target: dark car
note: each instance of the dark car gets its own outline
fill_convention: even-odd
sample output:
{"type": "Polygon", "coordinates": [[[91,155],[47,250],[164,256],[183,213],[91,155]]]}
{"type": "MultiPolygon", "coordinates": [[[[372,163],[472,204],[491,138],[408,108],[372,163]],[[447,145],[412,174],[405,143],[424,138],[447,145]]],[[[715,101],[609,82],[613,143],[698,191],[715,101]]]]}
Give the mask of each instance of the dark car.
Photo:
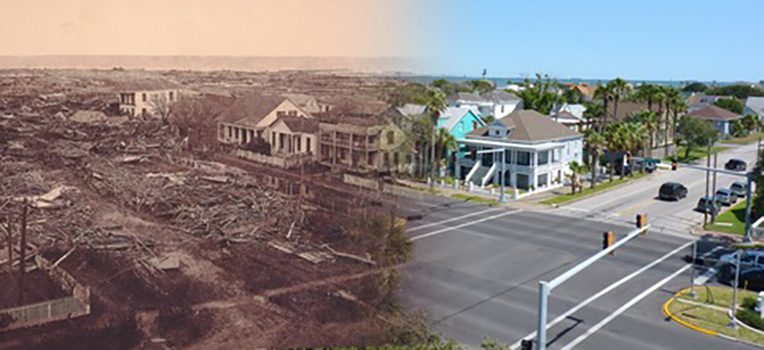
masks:
{"type": "Polygon", "coordinates": [[[647,173],[651,173],[657,169],[657,167],[656,162],[643,160],[637,160],[635,163],[635,169],[641,169],[647,173]]]}
{"type": "MultiPolygon", "coordinates": [[[[764,269],[760,266],[747,266],[741,264],[741,268],[737,287],[752,290],[760,291],[764,289],[764,269]]],[[[720,276],[720,282],[733,286],[735,281],[735,265],[725,265],[720,276]]]]}
{"type": "Polygon", "coordinates": [[[699,199],[698,203],[695,209],[697,211],[710,214],[718,213],[722,206],[718,199],[714,197],[704,197],[699,199]]]}
{"type": "Polygon", "coordinates": [[[725,165],[725,169],[735,171],[745,171],[747,167],[747,163],[745,161],[738,159],[730,159],[725,165]]]}
{"type": "Polygon", "coordinates": [[[659,198],[663,200],[679,200],[686,197],[688,192],[686,187],[679,183],[672,182],[668,182],[663,184],[660,188],[659,193],[659,198]]]}

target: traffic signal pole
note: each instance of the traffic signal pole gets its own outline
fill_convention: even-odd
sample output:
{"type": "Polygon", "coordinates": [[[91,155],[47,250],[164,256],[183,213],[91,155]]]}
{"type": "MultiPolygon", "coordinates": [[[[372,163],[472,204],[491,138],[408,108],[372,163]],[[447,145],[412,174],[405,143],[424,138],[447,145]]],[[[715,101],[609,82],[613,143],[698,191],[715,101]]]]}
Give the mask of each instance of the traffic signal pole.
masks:
{"type": "Polygon", "coordinates": [[[546,350],[547,337],[546,334],[546,329],[548,309],[548,297],[555,288],[582,271],[599,260],[648,230],[650,226],[649,224],[630,232],[626,237],[616,242],[584,261],[554,279],[550,281],[539,281],[539,304],[537,326],[538,324],[537,337],[537,345],[539,350],[546,350]]]}

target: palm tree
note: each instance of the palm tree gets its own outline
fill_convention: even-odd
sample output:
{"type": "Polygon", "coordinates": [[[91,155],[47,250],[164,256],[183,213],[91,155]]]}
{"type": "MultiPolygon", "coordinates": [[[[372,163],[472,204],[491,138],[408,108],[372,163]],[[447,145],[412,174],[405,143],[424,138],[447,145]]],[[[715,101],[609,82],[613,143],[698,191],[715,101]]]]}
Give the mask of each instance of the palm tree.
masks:
{"type": "Polygon", "coordinates": [[[612,182],[613,181],[615,161],[615,154],[619,148],[620,136],[618,130],[618,124],[613,124],[605,127],[603,134],[605,139],[605,143],[607,150],[609,154],[609,181],[612,182]]]}
{"type": "Polygon", "coordinates": [[[656,96],[659,92],[659,87],[655,85],[651,84],[643,84],[635,93],[633,97],[636,101],[641,102],[646,102],[648,105],[648,110],[652,111],[652,107],[654,100],[656,96]]]}
{"type": "Polygon", "coordinates": [[[587,130],[596,126],[594,125],[599,125],[602,118],[604,114],[603,106],[601,104],[594,102],[588,102],[584,105],[586,105],[586,109],[584,113],[584,117],[586,120],[586,124],[587,130]]]}
{"type": "Polygon", "coordinates": [[[648,152],[650,157],[652,157],[652,149],[654,146],[654,134],[657,129],[658,131],[659,123],[658,118],[656,114],[651,111],[645,110],[636,113],[630,116],[628,120],[639,123],[644,126],[648,134],[649,141],[648,152]]]}
{"type": "MultiPolygon", "coordinates": [[[[662,88],[663,97],[666,108],[666,112],[664,130],[664,154],[668,156],[669,146],[668,139],[669,131],[669,118],[671,113],[674,109],[673,107],[675,103],[683,102],[681,94],[679,90],[675,88],[666,86],[662,88]]],[[[673,120],[676,121],[677,117],[675,114],[673,120]]],[[[673,128],[676,129],[676,123],[674,122],[673,128]]]]}
{"type": "Polygon", "coordinates": [[[678,145],[677,139],[678,131],[678,126],[679,116],[687,111],[688,107],[684,99],[680,94],[671,103],[672,114],[673,116],[672,120],[673,142],[676,145],[678,145]]]}
{"type": "Polygon", "coordinates": [[[608,112],[608,103],[612,96],[611,86],[607,85],[601,85],[595,90],[594,97],[596,99],[601,99],[602,101],[603,110],[602,117],[603,121],[601,125],[599,125],[599,129],[598,131],[602,132],[603,128],[607,126],[608,112]]]}
{"type": "Polygon", "coordinates": [[[586,134],[586,139],[587,147],[591,156],[591,160],[589,165],[592,172],[591,187],[593,190],[596,186],[596,181],[597,175],[596,171],[598,163],[599,155],[602,151],[606,145],[606,140],[603,134],[596,131],[597,130],[589,129],[586,134]]]}
{"type": "Polygon", "coordinates": [[[631,88],[626,81],[620,78],[616,78],[608,83],[611,91],[614,103],[614,117],[617,118],[618,104],[620,99],[628,97],[631,90],[631,88]]]}
{"type": "Polygon", "coordinates": [[[588,171],[586,165],[578,163],[577,161],[571,161],[569,165],[571,173],[567,176],[571,178],[571,182],[572,194],[575,195],[576,193],[576,188],[580,188],[584,187],[580,184],[580,176],[584,174],[588,171]]]}
{"type": "MultiPolygon", "coordinates": [[[[427,92],[427,98],[426,111],[430,116],[433,124],[433,128],[437,127],[437,122],[441,114],[446,108],[446,96],[439,88],[429,88],[427,92]]],[[[431,158],[432,165],[430,173],[430,188],[434,188],[435,170],[436,165],[435,154],[435,132],[434,128],[431,134],[431,158]]]]}
{"type": "MultiPolygon", "coordinates": [[[[648,131],[644,124],[636,122],[631,122],[629,123],[625,123],[624,128],[624,133],[626,138],[628,138],[628,142],[624,145],[627,147],[627,151],[631,152],[632,155],[643,151],[646,144],[648,131]]],[[[631,165],[629,164],[630,168],[633,169],[633,160],[631,165]]],[[[623,177],[623,171],[622,174],[623,177]]]]}
{"type": "MultiPolygon", "coordinates": [[[[444,164],[449,151],[456,151],[458,147],[458,143],[454,135],[451,134],[447,129],[443,128],[437,129],[435,145],[436,143],[437,157],[436,157],[438,165],[444,164]]],[[[440,165],[437,170],[440,174],[440,165]]]]}

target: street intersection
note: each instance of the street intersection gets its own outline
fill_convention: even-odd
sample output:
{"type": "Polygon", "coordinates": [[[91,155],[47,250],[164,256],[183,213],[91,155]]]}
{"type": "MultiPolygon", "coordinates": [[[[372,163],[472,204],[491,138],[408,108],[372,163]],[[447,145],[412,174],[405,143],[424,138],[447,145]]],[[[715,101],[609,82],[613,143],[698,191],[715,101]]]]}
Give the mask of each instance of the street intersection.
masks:
{"type": "MultiPolygon", "coordinates": [[[[549,300],[548,349],[751,349],[755,347],[696,332],[667,320],[662,311],[663,303],[675,293],[691,284],[691,266],[683,258],[692,253],[693,238],[689,233],[691,227],[702,222],[702,214],[692,211],[698,198],[705,194],[705,172],[681,168],[677,171],[664,171],[623,187],[557,209],[541,210],[499,208],[465,202],[441,201],[416,220],[410,220],[408,230],[415,247],[414,257],[404,275],[402,301],[409,309],[422,308],[428,313],[435,329],[445,336],[472,346],[478,346],[485,336],[517,348],[521,339],[533,339],[535,335],[538,300],[538,282],[550,280],[602,249],[602,232],[614,231],[618,240],[634,229],[635,214],[647,213],[652,226],[646,236],[639,237],[593,265],[553,291],[549,300]],[[660,183],[679,180],[689,188],[689,197],[679,202],[663,202],[656,199],[660,183]]],[[[729,151],[718,158],[720,167],[730,158],[753,159],[757,147],[750,145],[729,151]]],[[[725,187],[737,179],[724,175],[717,178],[717,187],[725,187]]],[[[700,255],[714,250],[716,244],[708,243],[698,246],[700,255]]],[[[706,270],[698,268],[698,276],[706,270]]]]}

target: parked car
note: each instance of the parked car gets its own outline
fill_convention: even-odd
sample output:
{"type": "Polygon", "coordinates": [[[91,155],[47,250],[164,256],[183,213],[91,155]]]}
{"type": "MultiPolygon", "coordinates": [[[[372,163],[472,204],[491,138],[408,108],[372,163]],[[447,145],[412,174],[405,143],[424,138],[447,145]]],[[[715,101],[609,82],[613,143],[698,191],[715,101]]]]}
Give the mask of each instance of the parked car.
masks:
{"type": "MultiPolygon", "coordinates": [[[[743,268],[742,265],[738,281],[738,287],[750,290],[760,291],[764,289],[764,268],[760,267],[743,268]]],[[[731,269],[724,278],[722,282],[732,285],[734,284],[735,275],[735,270],[731,269]]]]}
{"type": "Polygon", "coordinates": [[[730,159],[725,165],[725,169],[735,171],[745,171],[747,167],[747,163],[745,161],[738,159],[730,159]]]}
{"type": "Polygon", "coordinates": [[[643,169],[646,173],[651,173],[657,169],[657,167],[656,162],[640,160],[636,160],[638,161],[635,161],[635,169],[643,169]]]}
{"type": "Polygon", "coordinates": [[[721,203],[717,199],[713,197],[704,197],[699,199],[698,203],[695,209],[700,212],[712,214],[710,213],[718,213],[721,207],[721,203]]]}
{"type": "Polygon", "coordinates": [[[671,182],[667,182],[662,185],[659,190],[659,198],[663,200],[679,200],[686,197],[688,192],[686,187],[679,183],[671,182]]]}
{"type": "Polygon", "coordinates": [[[738,198],[736,194],[729,189],[721,188],[716,191],[715,196],[720,203],[725,206],[729,206],[735,203],[738,198]]]}
{"type": "MultiPolygon", "coordinates": [[[[758,250],[746,250],[741,257],[741,272],[753,269],[760,269],[764,270],[764,251],[758,250]]],[[[721,281],[728,281],[734,278],[735,271],[737,263],[737,258],[738,252],[733,252],[733,253],[722,255],[719,259],[719,263],[721,264],[720,277],[721,281]]]]}
{"type": "Polygon", "coordinates": [[[730,190],[734,193],[740,198],[744,198],[746,195],[746,183],[740,181],[736,181],[730,186],[730,190]]]}

